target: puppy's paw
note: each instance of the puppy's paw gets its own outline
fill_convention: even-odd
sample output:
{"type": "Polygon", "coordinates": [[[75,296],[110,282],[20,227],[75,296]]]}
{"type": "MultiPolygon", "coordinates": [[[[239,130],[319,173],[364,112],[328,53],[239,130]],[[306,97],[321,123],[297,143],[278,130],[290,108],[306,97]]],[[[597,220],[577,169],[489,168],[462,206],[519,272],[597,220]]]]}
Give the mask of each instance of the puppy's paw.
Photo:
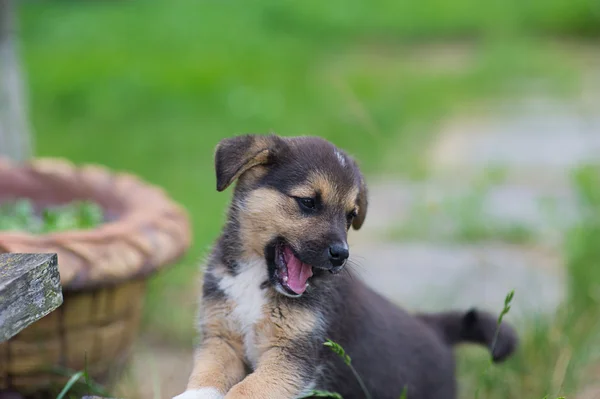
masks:
{"type": "Polygon", "coordinates": [[[172,399],[223,399],[224,395],[220,393],[217,389],[213,388],[199,388],[201,389],[188,390],[181,394],[172,399]]]}

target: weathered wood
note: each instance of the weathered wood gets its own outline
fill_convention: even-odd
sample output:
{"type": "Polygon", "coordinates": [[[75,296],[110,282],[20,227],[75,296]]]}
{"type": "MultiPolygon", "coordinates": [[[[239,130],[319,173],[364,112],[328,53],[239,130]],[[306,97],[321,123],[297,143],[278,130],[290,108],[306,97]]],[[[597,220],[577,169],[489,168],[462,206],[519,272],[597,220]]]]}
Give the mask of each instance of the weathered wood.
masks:
{"type": "Polygon", "coordinates": [[[0,342],[6,341],[34,322],[47,315],[62,304],[63,299],[56,254],[0,254],[0,342]]]}
{"type": "Polygon", "coordinates": [[[0,0],[0,157],[4,156],[17,161],[26,161],[32,154],[32,142],[28,120],[25,93],[23,86],[22,72],[17,49],[16,30],[16,0],[0,0]]]}

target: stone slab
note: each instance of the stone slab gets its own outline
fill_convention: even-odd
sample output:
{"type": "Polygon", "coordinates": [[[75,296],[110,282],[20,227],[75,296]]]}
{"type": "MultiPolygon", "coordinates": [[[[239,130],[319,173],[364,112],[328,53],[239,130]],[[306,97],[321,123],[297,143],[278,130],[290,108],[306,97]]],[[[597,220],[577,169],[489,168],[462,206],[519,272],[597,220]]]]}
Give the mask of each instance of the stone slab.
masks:
{"type": "Polygon", "coordinates": [[[511,311],[512,317],[523,317],[535,314],[552,314],[565,296],[565,273],[561,266],[563,261],[558,254],[498,243],[490,243],[475,245],[416,243],[381,243],[351,246],[351,258],[356,272],[368,284],[395,302],[412,309],[427,310],[438,310],[476,306],[492,311],[501,311],[506,293],[515,289],[514,305],[511,311]]]}
{"type": "Polygon", "coordinates": [[[542,98],[527,98],[501,113],[496,109],[492,116],[466,115],[454,118],[442,125],[437,139],[433,144],[429,153],[429,162],[434,173],[445,175],[462,175],[480,172],[489,167],[506,167],[513,180],[527,181],[533,184],[568,185],[571,170],[585,163],[597,163],[600,158],[600,117],[595,111],[590,112],[589,108],[574,102],[568,102],[542,98]]]}
{"type": "Polygon", "coordinates": [[[453,183],[447,180],[415,182],[387,179],[379,179],[369,184],[370,200],[368,215],[363,228],[367,233],[360,233],[360,240],[379,241],[386,238],[390,231],[405,228],[408,223],[431,224],[426,228],[435,232],[429,239],[435,240],[442,236],[451,238],[460,227],[461,218],[466,216],[480,218],[480,223],[491,227],[504,228],[519,226],[528,230],[541,241],[556,243],[564,231],[579,219],[576,196],[573,191],[565,187],[538,187],[526,184],[517,184],[507,183],[492,185],[477,195],[475,187],[467,182],[453,183]],[[470,209],[472,213],[467,216],[470,209]]]}

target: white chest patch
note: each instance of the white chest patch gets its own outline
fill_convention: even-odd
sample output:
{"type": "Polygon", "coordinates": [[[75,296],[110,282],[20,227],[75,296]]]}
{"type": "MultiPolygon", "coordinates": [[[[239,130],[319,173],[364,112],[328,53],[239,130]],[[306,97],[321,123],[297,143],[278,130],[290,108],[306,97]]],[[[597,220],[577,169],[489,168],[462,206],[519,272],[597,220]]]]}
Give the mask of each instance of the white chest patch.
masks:
{"type": "Polygon", "coordinates": [[[264,290],[260,289],[261,284],[268,279],[267,270],[264,260],[258,260],[239,265],[239,273],[235,276],[224,276],[219,283],[219,287],[224,291],[230,300],[234,302],[234,306],[232,316],[239,325],[244,341],[245,353],[248,361],[255,367],[258,362],[259,355],[256,343],[255,326],[264,316],[264,308],[267,303],[264,290]]]}

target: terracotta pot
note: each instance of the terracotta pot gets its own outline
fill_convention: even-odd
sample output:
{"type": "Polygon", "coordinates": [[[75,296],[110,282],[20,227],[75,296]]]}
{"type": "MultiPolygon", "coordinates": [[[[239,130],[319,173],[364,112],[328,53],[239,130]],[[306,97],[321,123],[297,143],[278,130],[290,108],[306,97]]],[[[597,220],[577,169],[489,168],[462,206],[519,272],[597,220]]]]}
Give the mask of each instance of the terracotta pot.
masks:
{"type": "Polygon", "coordinates": [[[190,224],[186,212],[176,204],[159,188],[152,186],[129,174],[111,172],[101,166],[87,165],[79,167],[60,159],[39,159],[21,167],[0,160],[0,203],[20,198],[30,198],[38,208],[68,203],[74,200],[92,200],[103,208],[106,222],[94,229],[37,235],[20,232],[0,232],[0,252],[57,253],[64,298],[63,306],[27,328],[7,342],[0,344],[0,390],[10,389],[25,393],[37,393],[62,384],[67,380],[59,372],[67,370],[81,371],[87,362],[87,368],[93,378],[101,380],[126,362],[138,330],[148,276],[160,269],[172,264],[186,252],[191,242],[190,224]]]}

